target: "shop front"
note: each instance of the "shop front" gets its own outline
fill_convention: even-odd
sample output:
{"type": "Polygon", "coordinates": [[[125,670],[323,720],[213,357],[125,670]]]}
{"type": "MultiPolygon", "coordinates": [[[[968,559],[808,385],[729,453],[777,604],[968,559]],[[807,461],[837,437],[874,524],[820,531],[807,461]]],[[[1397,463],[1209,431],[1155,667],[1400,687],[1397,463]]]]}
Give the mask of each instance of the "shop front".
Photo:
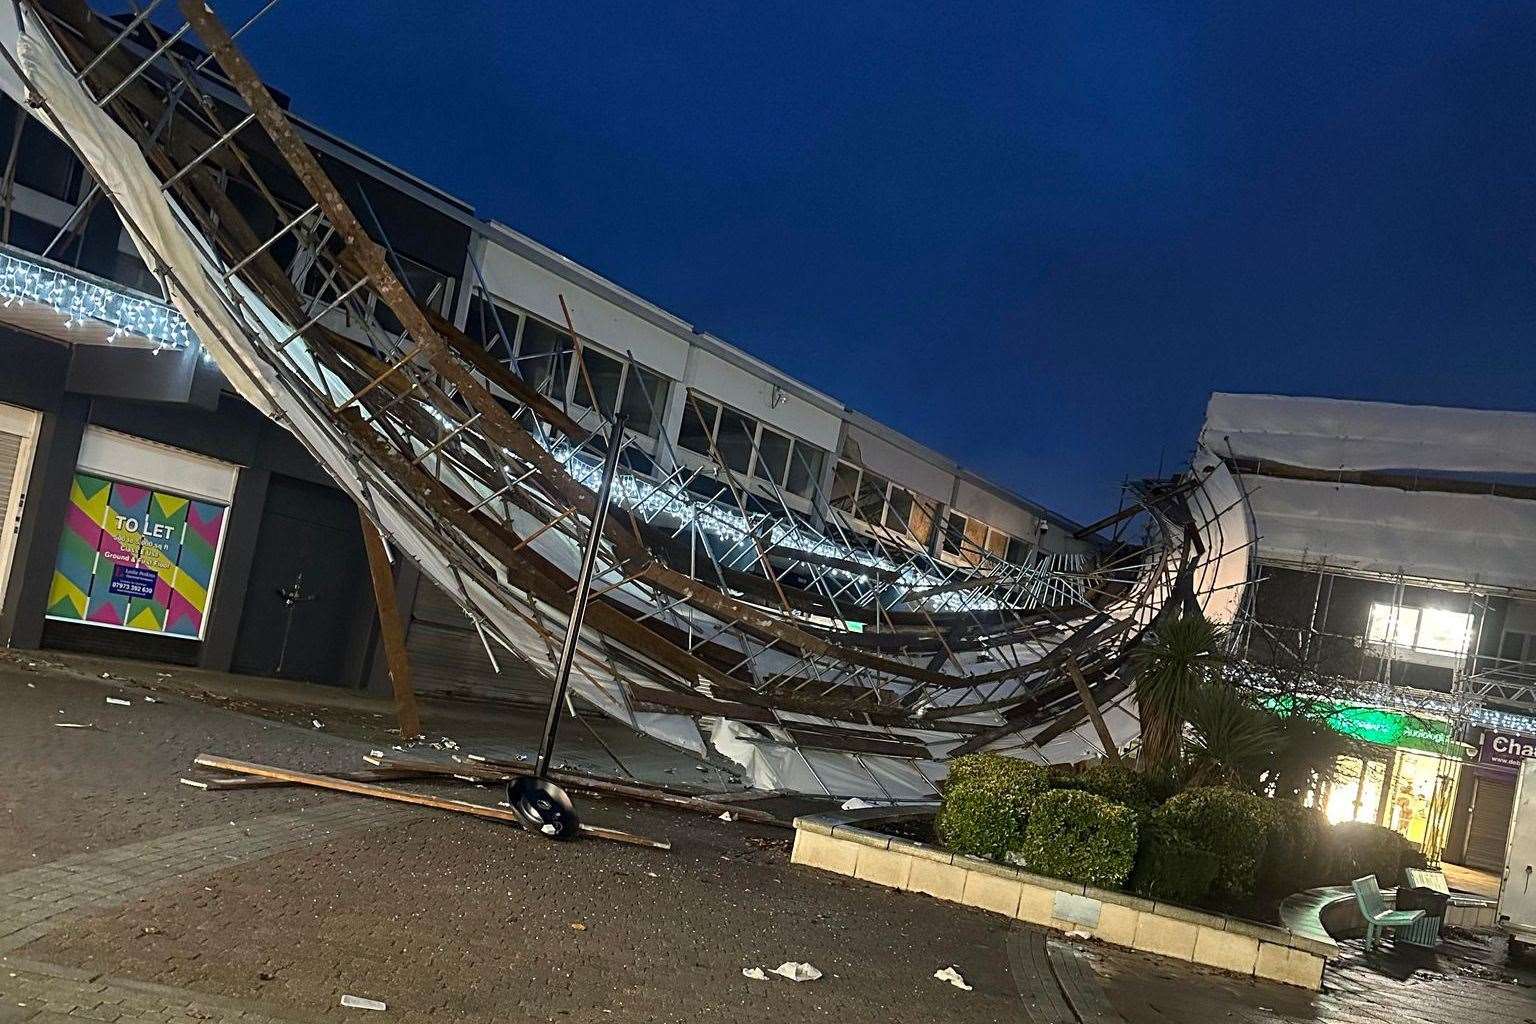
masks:
{"type": "Polygon", "coordinates": [[[123,633],[110,646],[127,653],[165,656],[166,644],[202,641],[238,470],[233,465],[97,427],[87,427],[72,481],[46,607],[50,645],[92,649],[100,643],[102,629],[123,633]]]}
{"type": "Polygon", "coordinates": [[[1465,747],[1454,739],[1449,723],[1381,708],[1339,705],[1327,719],[1334,730],[1363,742],[1357,753],[1339,757],[1320,801],[1330,822],[1358,821],[1385,826],[1402,835],[1435,861],[1446,847],[1465,747]]]}
{"type": "Polygon", "coordinates": [[[1456,840],[1445,856],[1467,866],[1501,871],[1505,860],[1505,847],[1513,811],[1516,778],[1523,761],[1536,756],[1536,737],[1485,728],[1477,737],[1477,759],[1465,767],[1461,782],[1462,795],[1457,810],[1458,825],[1456,840]]]}

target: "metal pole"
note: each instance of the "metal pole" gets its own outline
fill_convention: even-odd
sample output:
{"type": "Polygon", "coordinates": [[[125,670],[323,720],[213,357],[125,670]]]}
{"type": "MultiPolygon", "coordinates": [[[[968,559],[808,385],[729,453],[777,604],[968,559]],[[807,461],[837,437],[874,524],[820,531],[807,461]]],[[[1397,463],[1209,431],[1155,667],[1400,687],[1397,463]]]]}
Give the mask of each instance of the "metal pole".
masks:
{"type": "Polygon", "coordinates": [[[590,528],[579,571],[574,599],[558,663],[554,688],[549,706],[534,776],[540,779],[545,777],[553,750],[559,720],[582,623],[590,595],[590,586],[609,506],[609,497],[623,438],[627,417],[621,414],[613,421],[609,437],[609,444],[590,528]]]}

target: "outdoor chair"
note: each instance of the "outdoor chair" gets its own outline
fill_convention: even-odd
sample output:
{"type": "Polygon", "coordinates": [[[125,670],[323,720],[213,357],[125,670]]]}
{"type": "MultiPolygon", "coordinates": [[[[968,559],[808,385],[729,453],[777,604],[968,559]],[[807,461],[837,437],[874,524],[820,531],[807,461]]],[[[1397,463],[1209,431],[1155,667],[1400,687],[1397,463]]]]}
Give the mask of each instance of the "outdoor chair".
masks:
{"type": "Polygon", "coordinates": [[[1352,885],[1360,911],[1366,922],[1366,947],[1371,950],[1378,945],[1380,933],[1385,929],[1392,929],[1396,937],[1396,930],[1413,925],[1425,916],[1424,910],[1392,910],[1387,908],[1376,877],[1371,875],[1353,880],[1352,885]]]}

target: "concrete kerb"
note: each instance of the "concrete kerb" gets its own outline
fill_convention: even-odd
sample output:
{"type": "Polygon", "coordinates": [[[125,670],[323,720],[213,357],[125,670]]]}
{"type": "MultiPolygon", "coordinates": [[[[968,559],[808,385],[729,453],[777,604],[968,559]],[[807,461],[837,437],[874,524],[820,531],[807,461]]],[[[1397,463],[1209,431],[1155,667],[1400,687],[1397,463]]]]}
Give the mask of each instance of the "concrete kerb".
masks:
{"type": "Polygon", "coordinates": [[[1106,942],[1237,973],[1318,990],[1326,960],[1339,954],[1337,943],[1287,929],[1042,876],[970,855],[956,855],[928,844],[875,832],[866,826],[930,815],[933,806],[914,808],[875,808],[798,817],[792,862],[997,913],[1061,931],[1087,935],[1106,942]]]}

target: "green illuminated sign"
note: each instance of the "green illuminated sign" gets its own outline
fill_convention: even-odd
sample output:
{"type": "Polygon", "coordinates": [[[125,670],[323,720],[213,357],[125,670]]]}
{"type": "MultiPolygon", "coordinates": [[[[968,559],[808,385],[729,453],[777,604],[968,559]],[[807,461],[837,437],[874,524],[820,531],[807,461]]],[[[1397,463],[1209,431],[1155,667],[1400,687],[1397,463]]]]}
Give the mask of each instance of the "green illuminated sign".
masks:
{"type": "MultiPolygon", "coordinates": [[[[1332,703],[1321,705],[1320,710],[1329,711],[1325,720],[1330,727],[1341,734],[1379,745],[1460,756],[1464,754],[1462,746],[1454,740],[1449,723],[1376,708],[1332,703]]],[[[1281,699],[1269,703],[1279,711],[1290,703],[1289,699],[1281,699]]]]}

